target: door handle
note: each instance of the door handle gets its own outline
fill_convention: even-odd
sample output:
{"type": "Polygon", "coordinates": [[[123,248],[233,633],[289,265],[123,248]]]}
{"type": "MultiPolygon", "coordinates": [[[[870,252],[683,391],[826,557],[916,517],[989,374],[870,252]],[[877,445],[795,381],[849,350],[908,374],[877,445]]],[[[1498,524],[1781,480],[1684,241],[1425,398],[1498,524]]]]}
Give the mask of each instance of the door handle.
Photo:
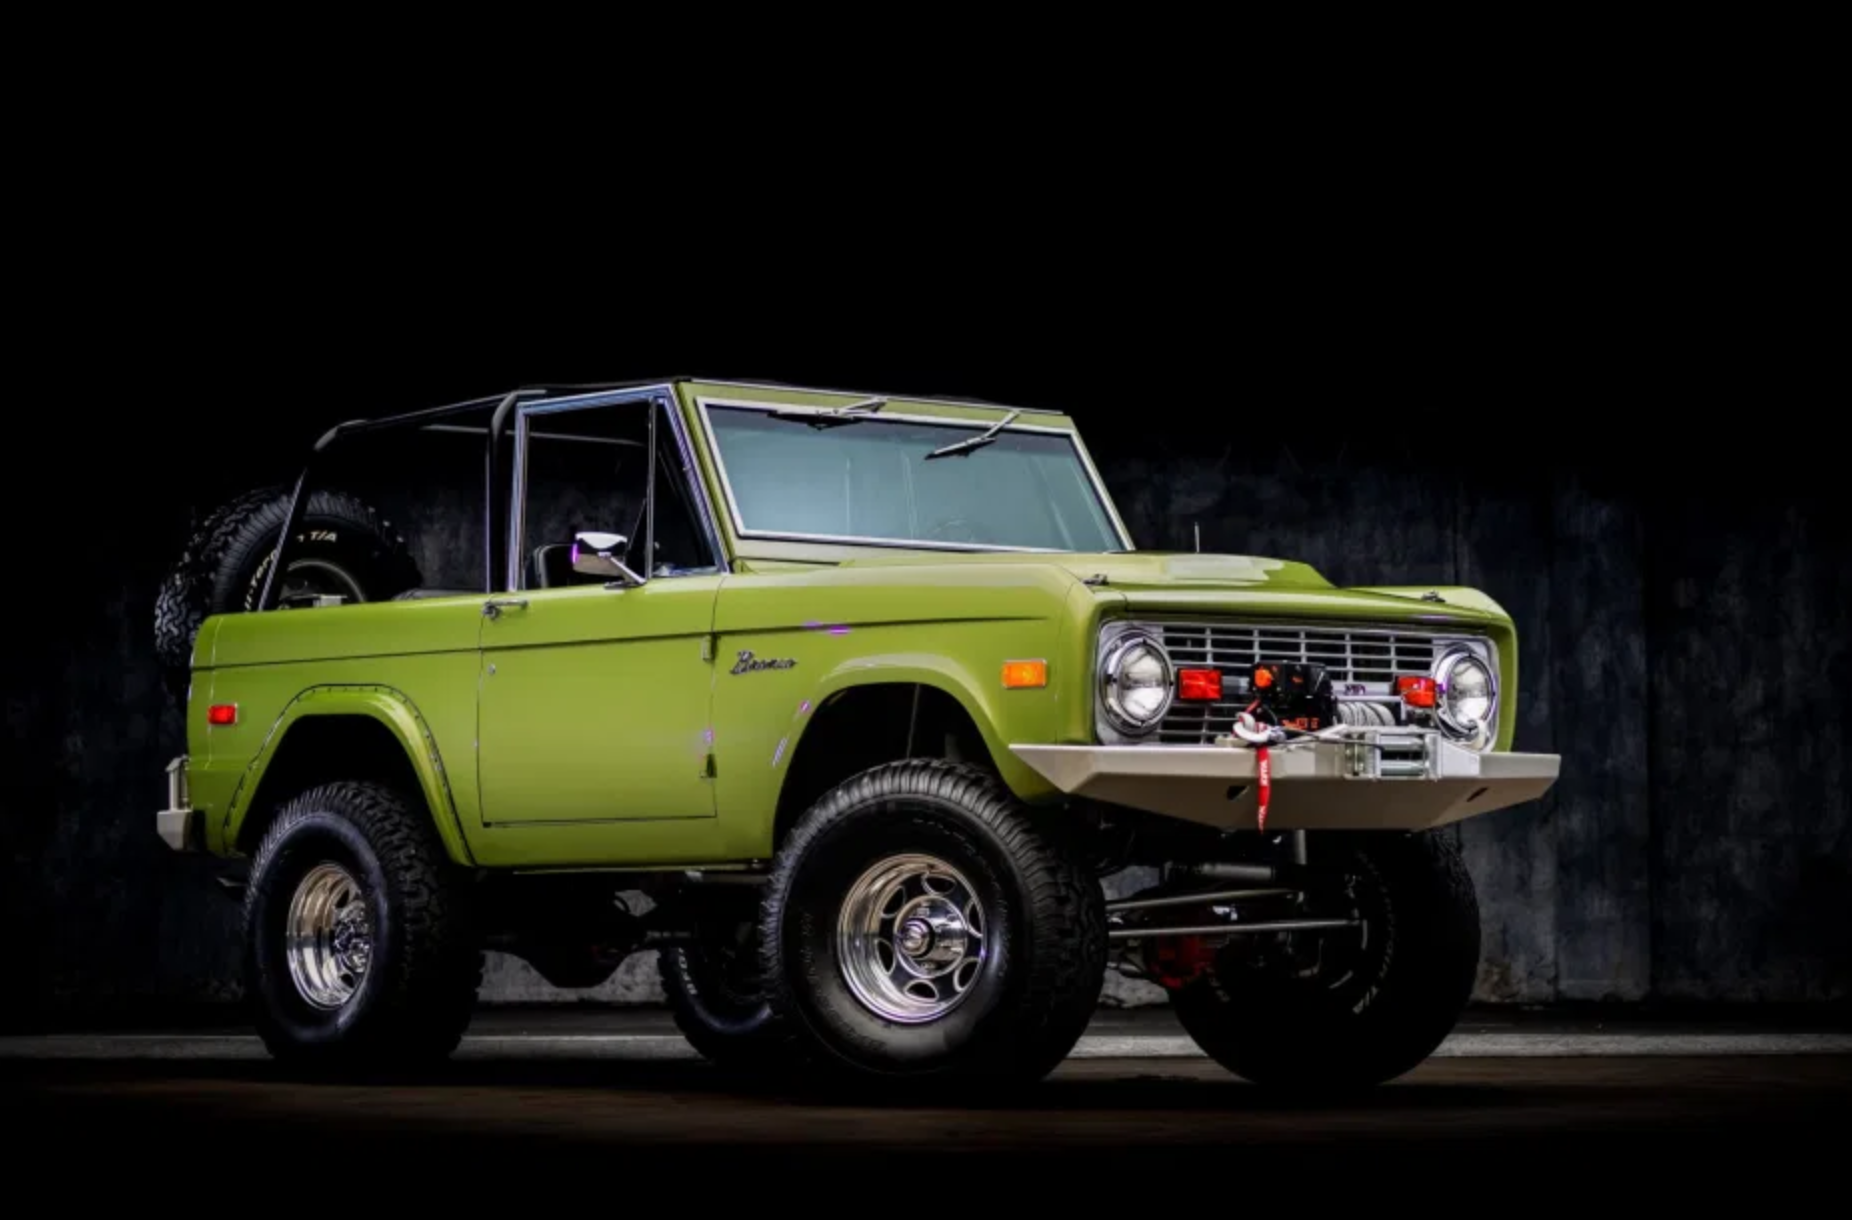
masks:
{"type": "Polygon", "coordinates": [[[528,600],[524,598],[494,598],[485,602],[483,606],[483,616],[492,619],[499,618],[504,609],[525,609],[528,605],[528,600]]]}

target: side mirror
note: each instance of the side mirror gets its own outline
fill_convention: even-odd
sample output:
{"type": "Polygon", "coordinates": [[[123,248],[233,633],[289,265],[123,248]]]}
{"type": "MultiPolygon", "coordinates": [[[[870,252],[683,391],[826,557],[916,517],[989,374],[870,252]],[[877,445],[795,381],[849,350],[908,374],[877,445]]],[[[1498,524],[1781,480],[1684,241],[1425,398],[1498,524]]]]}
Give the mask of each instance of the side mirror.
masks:
{"type": "Polygon", "coordinates": [[[627,567],[618,556],[627,545],[627,538],[620,534],[594,531],[576,532],[571,554],[571,567],[575,572],[607,578],[614,587],[636,587],[646,583],[644,578],[627,567]]]}

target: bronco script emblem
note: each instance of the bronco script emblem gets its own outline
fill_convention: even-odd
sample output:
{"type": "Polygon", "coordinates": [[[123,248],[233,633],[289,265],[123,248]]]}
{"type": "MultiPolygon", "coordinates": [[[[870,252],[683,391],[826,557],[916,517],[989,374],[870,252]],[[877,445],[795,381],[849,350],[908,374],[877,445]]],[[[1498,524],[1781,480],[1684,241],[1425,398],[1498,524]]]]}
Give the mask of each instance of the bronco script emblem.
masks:
{"type": "Polygon", "coordinates": [[[764,670],[793,668],[797,662],[793,659],[757,659],[751,650],[739,650],[736,663],[729,672],[734,675],[764,670]]]}

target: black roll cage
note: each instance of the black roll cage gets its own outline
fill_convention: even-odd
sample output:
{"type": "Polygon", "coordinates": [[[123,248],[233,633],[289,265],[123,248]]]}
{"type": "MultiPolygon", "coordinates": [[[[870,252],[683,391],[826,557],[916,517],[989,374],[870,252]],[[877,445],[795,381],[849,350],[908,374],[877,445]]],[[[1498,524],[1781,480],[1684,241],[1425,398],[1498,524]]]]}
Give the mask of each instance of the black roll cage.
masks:
{"type": "Polygon", "coordinates": [[[484,590],[494,592],[498,574],[506,565],[508,504],[497,492],[497,477],[505,450],[505,430],[508,419],[519,404],[590,393],[672,387],[679,378],[583,385],[540,385],[436,407],[376,418],[347,421],[331,428],[316,441],[294,485],[284,523],[255,610],[273,610],[280,587],[277,575],[286,568],[289,546],[300,525],[317,460],[337,443],[365,434],[396,429],[421,429],[459,415],[494,407],[487,430],[484,458],[486,545],[484,549],[484,590]]]}
{"type": "MultiPolygon", "coordinates": [[[[497,588],[497,573],[507,570],[509,506],[495,486],[505,451],[505,427],[510,416],[520,404],[595,393],[660,389],[672,398],[675,385],[693,381],[732,386],[783,389],[869,398],[865,392],[793,385],[769,380],[748,382],[680,376],[634,381],[587,384],[543,384],[441,406],[377,418],[347,421],[330,428],[314,445],[293,487],[289,507],[255,610],[273,610],[280,588],[277,575],[286,569],[289,546],[300,525],[310,483],[318,459],[337,442],[373,432],[428,427],[450,417],[495,408],[488,425],[484,457],[486,544],[484,548],[484,591],[492,595],[497,588]]],[[[894,396],[913,401],[1047,413],[1041,408],[1011,408],[984,400],[911,394],[894,396]]],[[[652,426],[651,461],[656,460],[652,426]]],[[[720,537],[710,539],[719,549],[720,537]]],[[[649,514],[652,530],[655,515],[649,514]]]]}

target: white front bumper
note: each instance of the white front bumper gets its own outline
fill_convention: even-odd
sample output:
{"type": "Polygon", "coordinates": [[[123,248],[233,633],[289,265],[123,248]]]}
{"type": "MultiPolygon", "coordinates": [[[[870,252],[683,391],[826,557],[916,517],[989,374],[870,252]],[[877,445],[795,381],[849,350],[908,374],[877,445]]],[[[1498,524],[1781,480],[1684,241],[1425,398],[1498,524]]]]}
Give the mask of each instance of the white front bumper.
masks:
{"type": "MultiPolygon", "coordinates": [[[[1436,735],[1398,732],[1271,749],[1271,797],[1267,829],[1427,829],[1537,798],[1559,777],[1560,755],[1468,751],[1436,735]]],[[[1063,793],[1182,819],[1226,830],[1257,828],[1256,753],[1245,747],[1140,745],[1126,746],[1011,745],[1011,751],[1063,793]]]]}

